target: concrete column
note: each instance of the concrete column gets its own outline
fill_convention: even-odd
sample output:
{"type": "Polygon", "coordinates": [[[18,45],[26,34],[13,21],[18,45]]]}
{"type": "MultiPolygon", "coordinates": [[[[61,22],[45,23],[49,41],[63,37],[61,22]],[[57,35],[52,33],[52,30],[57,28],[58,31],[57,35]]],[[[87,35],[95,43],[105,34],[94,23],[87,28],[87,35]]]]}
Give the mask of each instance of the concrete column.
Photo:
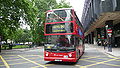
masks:
{"type": "Polygon", "coordinates": [[[94,38],[93,36],[94,40],[94,44],[97,45],[97,31],[95,29],[94,34],[94,38]]]}
{"type": "Polygon", "coordinates": [[[90,44],[94,44],[94,38],[93,40],[94,34],[92,31],[89,35],[89,42],[90,44]]]}
{"type": "Polygon", "coordinates": [[[96,28],[97,36],[97,43],[100,47],[101,43],[101,29],[100,28],[96,28]]]}
{"type": "Polygon", "coordinates": [[[89,40],[87,39],[89,39],[88,34],[85,38],[85,43],[88,43],[89,40]]]}
{"type": "Polygon", "coordinates": [[[89,33],[87,36],[87,42],[89,45],[89,33]]]}
{"type": "Polygon", "coordinates": [[[101,40],[101,29],[100,28],[96,28],[97,34],[97,42],[100,38],[101,40]]]}
{"type": "Polygon", "coordinates": [[[91,36],[92,34],[91,43],[94,44],[94,32],[93,33],[92,31],[91,36]]]}
{"type": "Polygon", "coordinates": [[[88,34],[88,43],[91,44],[91,42],[89,41],[91,41],[90,37],[91,38],[90,34],[88,34]]]}
{"type": "Polygon", "coordinates": [[[90,44],[92,44],[92,33],[90,33],[90,44]]]}
{"type": "Polygon", "coordinates": [[[101,27],[101,41],[103,46],[104,44],[104,42],[106,38],[106,31],[105,33],[106,30],[104,26],[102,29],[101,27]]]}

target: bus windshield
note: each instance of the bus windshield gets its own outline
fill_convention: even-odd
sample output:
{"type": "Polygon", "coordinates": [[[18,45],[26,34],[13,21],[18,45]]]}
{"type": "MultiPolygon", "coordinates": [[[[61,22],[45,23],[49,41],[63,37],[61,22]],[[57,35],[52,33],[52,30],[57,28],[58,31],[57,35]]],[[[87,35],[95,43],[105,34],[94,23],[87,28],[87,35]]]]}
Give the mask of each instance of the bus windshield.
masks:
{"type": "Polygon", "coordinates": [[[72,17],[71,10],[54,10],[56,11],[51,11],[47,13],[46,22],[47,23],[55,22],[68,21],[72,21],[72,17]]]}
{"type": "Polygon", "coordinates": [[[74,36],[72,35],[49,35],[51,36],[46,36],[47,42],[46,40],[45,48],[46,50],[55,51],[70,51],[75,49],[74,40],[74,36]]]}

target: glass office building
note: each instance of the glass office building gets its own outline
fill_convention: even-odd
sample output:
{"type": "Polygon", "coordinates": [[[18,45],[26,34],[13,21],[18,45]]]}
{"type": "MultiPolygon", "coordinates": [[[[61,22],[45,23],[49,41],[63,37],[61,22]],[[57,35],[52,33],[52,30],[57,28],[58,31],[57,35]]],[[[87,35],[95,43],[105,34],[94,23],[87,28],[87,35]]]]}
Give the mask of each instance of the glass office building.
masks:
{"type": "Polygon", "coordinates": [[[112,30],[111,37],[112,41],[111,42],[112,46],[120,46],[120,38],[119,40],[120,36],[120,0],[85,0],[85,2],[83,12],[82,19],[81,19],[85,29],[86,42],[93,44],[97,44],[95,43],[100,40],[103,44],[103,41],[108,40],[108,38],[110,34],[107,33],[107,30],[110,29],[112,30]]]}

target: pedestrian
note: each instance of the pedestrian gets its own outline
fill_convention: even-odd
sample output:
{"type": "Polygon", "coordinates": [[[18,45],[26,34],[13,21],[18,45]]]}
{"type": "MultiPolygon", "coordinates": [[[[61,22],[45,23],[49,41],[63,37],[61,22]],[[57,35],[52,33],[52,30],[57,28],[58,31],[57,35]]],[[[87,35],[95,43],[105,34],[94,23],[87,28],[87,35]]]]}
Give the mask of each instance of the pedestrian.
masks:
{"type": "Polygon", "coordinates": [[[2,45],[1,47],[2,43],[0,40],[0,52],[1,54],[1,49],[2,45]]]}
{"type": "Polygon", "coordinates": [[[2,39],[0,35],[0,54],[1,52],[1,48],[2,42],[1,41],[2,39]]]}
{"type": "Polygon", "coordinates": [[[97,41],[98,46],[102,45],[101,44],[101,41],[97,41]]]}
{"type": "Polygon", "coordinates": [[[104,51],[107,45],[107,41],[104,41],[104,51]]]}
{"type": "Polygon", "coordinates": [[[9,43],[9,49],[12,49],[13,45],[12,43],[9,43]]]}

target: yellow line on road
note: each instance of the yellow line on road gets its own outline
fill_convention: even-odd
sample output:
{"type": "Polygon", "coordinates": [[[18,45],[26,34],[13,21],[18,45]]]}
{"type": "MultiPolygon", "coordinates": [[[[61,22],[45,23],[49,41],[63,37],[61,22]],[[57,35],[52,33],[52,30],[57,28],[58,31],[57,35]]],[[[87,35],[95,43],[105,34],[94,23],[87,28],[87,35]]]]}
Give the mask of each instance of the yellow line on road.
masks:
{"type": "Polygon", "coordinates": [[[26,57],[24,58],[31,59],[37,59],[41,57],[26,57]]]}
{"type": "Polygon", "coordinates": [[[10,66],[8,64],[0,54],[0,57],[6,67],[6,68],[10,68],[10,66]]]}
{"type": "Polygon", "coordinates": [[[106,65],[114,66],[119,67],[120,67],[120,65],[113,64],[103,63],[106,65]]]}
{"type": "Polygon", "coordinates": [[[48,65],[44,65],[47,66],[56,65],[54,64],[46,64],[48,65]]]}
{"type": "Polygon", "coordinates": [[[10,65],[15,65],[20,64],[29,63],[31,62],[19,62],[21,63],[17,63],[9,64],[10,65]]]}
{"type": "MultiPolygon", "coordinates": [[[[46,66],[51,66],[56,64],[46,64],[48,65],[43,65],[46,66]]],[[[37,68],[41,66],[36,66],[34,67],[30,67],[33,68],[37,68]]]]}
{"type": "Polygon", "coordinates": [[[113,56],[106,53],[103,54],[106,54],[108,57],[113,58],[117,58],[113,56]]]}
{"type": "Polygon", "coordinates": [[[4,65],[0,65],[1,66],[6,66],[4,65]]]}
{"type": "Polygon", "coordinates": [[[2,55],[5,56],[17,56],[15,55],[2,55]]]}
{"type": "Polygon", "coordinates": [[[13,61],[24,60],[22,59],[16,59],[12,60],[6,60],[9,61],[13,61]]]}
{"type": "Polygon", "coordinates": [[[45,58],[43,56],[39,55],[22,55],[25,57],[34,56],[38,57],[39,56],[41,58],[45,58]]]}
{"type": "Polygon", "coordinates": [[[120,60],[116,60],[116,61],[120,61],[120,60]]]}
{"type": "MultiPolygon", "coordinates": [[[[19,58],[17,59],[12,60],[14,59],[7,59],[7,61],[13,61],[24,60],[24,59],[19,58]]],[[[36,59],[41,57],[31,57],[33,58],[29,57],[25,57],[23,58],[32,59],[36,59]]],[[[41,61],[43,61],[42,59],[41,61]]]]}
{"type": "MultiPolygon", "coordinates": [[[[105,52],[103,52],[101,53],[103,53],[109,57],[112,58],[118,58],[116,57],[115,57],[105,52]]],[[[99,52],[101,52],[100,50],[98,49],[99,52]]]]}
{"type": "Polygon", "coordinates": [[[88,68],[85,66],[80,66],[80,68],[88,68]]]}
{"type": "Polygon", "coordinates": [[[3,62],[1,61],[0,61],[1,64],[3,62]]]}
{"type": "Polygon", "coordinates": [[[40,66],[44,68],[48,68],[43,65],[35,62],[23,57],[24,56],[17,55],[20,57],[23,59],[24,59],[30,62],[40,66]]]}
{"type": "MultiPolygon", "coordinates": [[[[86,58],[89,57],[94,57],[92,56],[81,56],[86,58]]],[[[96,57],[101,57],[99,56],[93,56],[96,57]]]]}
{"type": "Polygon", "coordinates": [[[8,57],[4,58],[9,60],[10,59],[18,59],[20,57],[8,57]]]}
{"type": "Polygon", "coordinates": [[[85,61],[95,63],[98,61],[88,60],[82,60],[85,61]]]}
{"type": "Polygon", "coordinates": [[[36,66],[34,67],[30,67],[33,68],[37,68],[41,66],[36,66]]]}
{"type": "Polygon", "coordinates": [[[25,57],[28,56],[40,56],[38,55],[21,55],[25,57]]]}
{"type": "Polygon", "coordinates": [[[87,66],[86,66],[74,65],[80,68],[87,68],[87,66]]]}
{"type": "Polygon", "coordinates": [[[86,65],[88,67],[89,66],[93,66],[99,64],[104,64],[106,62],[112,61],[117,59],[118,58],[114,59],[111,59],[107,61],[99,62],[98,62],[94,64],[86,65]]]}
{"type": "MultiPolygon", "coordinates": [[[[25,62],[22,62],[18,63],[8,64],[10,65],[14,65],[21,64],[30,63],[32,62],[27,62],[29,61],[25,62]]],[[[40,66],[39,65],[39,67],[40,67],[40,66]]]]}
{"type": "Polygon", "coordinates": [[[111,58],[105,57],[100,57],[97,59],[109,60],[111,58]]]}
{"type": "Polygon", "coordinates": [[[98,58],[98,56],[96,57],[91,57],[82,59],[78,59],[81,60],[91,59],[94,58],[98,58]]]}

